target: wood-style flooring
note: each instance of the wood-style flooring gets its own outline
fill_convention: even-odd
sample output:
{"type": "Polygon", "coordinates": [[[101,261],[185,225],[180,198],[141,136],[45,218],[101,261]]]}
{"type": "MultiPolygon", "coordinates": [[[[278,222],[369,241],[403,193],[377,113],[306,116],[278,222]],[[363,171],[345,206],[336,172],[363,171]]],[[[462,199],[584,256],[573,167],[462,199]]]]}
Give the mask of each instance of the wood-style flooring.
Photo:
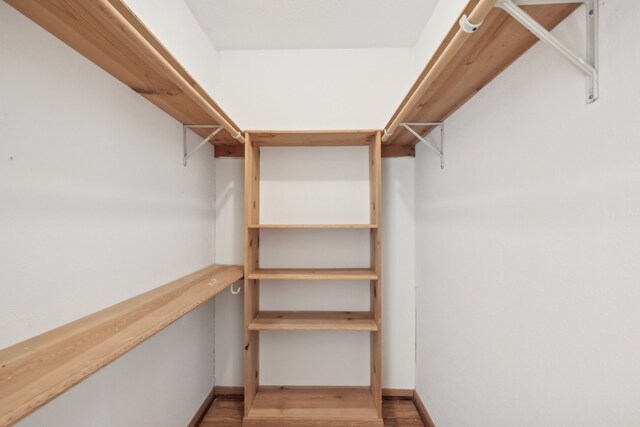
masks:
{"type": "MultiPolygon", "coordinates": [[[[243,414],[243,400],[223,397],[216,398],[200,425],[200,427],[241,427],[243,414]]],[[[424,427],[413,401],[409,399],[387,399],[383,401],[383,415],[385,427],[424,427]]]]}

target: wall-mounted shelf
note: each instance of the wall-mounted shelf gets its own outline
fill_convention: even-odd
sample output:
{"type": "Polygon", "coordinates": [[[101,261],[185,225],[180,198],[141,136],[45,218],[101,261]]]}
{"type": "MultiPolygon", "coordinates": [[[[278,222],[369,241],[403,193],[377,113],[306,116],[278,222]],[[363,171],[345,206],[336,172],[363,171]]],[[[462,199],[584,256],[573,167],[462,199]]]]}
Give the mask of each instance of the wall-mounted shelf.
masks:
{"type": "MultiPolygon", "coordinates": [[[[489,3],[491,10],[477,30],[471,34],[458,52],[429,87],[422,95],[414,108],[410,109],[407,115],[401,118],[400,122],[441,122],[452,114],[525,52],[538,42],[538,38],[505,12],[489,3]]],[[[522,6],[525,11],[547,30],[551,30],[571,14],[580,5],[576,3],[569,4],[541,4],[522,6]]],[[[451,43],[460,27],[457,19],[449,32],[384,129],[389,129],[418,88],[451,43]]],[[[397,127],[386,141],[383,138],[383,149],[388,146],[407,147],[413,148],[418,141],[415,136],[402,127],[397,127]]],[[[482,0],[471,0],[460,16],[470,15],[482,0]]],[[[425,129],[425,135],[436,127],[425,129]]]]}
{"type": "MultiPolygon", "coordinates": [[[[183,124],[220,125],[226,128],[212,139],[211,143],[243,145],[234,136],[241,137],[238,126],[229,118],[215,101],[198,84],[127,6],[123,0],[5,0],[12,6],[55,36],[183,124]]],[[[193,130],[205,139],[211,132],[201,128],[193,130]]]]}
{"type": "Polygon", "coordinates": [[[0,426],[11,425],[85,379],[195,308],[207,301],[244,276],[242,266],[213,265],[204,269],[80,319],[7,348],[0,351],[0,426]]]}

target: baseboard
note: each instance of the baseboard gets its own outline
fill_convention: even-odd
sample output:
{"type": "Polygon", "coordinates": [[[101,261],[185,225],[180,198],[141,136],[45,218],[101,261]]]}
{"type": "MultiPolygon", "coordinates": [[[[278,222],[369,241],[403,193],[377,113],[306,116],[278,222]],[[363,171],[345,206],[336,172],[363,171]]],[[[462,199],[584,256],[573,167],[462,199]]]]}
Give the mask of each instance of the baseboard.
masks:
{"type": "Polygon", "coordinates": [[[207,413],[213,402],[215,398],[215,388],[213,388],[204,401],[188,425],[188,427],[195,427],[199,426],[207,413]]]}
{"type": "Polygon", "coordinates": [[[413,398],[416,407],[420,416],[425,427],[435,427],[435,424],[431,418],[423,402],[417,392],[418,391],[414,391],[413,398]]]}
{"type": "Polygon", "coordinates": [[[226,399],[244,399],[244,386],[215,386],[215,396],[226,399]]]}
{"type": "Polygon", "coordinates": [[[382,388],[382,394],[383,398],[388,399],[413,399],[414,391],[413,389],[408,389],[386,388],[382,388]]]}
{"type": "MultiPolygon", "coordinates": [[[[244,387],[240,386],[215,386],[215,396],[218,397],[230,399],[242,399],[244,396],[244,387]]],[[[384,399],[413,399],[414,395],[414,389],[408,389],[382,388],[382,395],[384,399]]]]}

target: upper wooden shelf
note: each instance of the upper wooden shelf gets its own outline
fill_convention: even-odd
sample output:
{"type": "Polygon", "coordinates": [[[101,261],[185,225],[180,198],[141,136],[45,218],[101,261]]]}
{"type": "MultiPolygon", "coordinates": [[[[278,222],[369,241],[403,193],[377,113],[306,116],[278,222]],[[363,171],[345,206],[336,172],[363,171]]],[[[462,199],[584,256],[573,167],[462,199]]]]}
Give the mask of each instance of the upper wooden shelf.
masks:
{"type": "Polygon", "coordinates": [[[327,131],[247,131],[251,138],[251,142],[260,146],[271,147],[288,147],[321,146],[367,146],[374,142],[377,130],[359,130],[339,131],[329,130],[327,131]]]}
{"type": "Polygon", "coordinates": [[[239,266],[214,265],[88,316],[7,348],[0,351],[0,426],[11,425],[75,385],[220,292],[230,285],[243,277],[243,268],[239,266]]]}
{"type": "MultiPolygon", "coordinates": [[[[471,35],[461,49],[440,75],[421,97],[418,103],[402,121],[407,123],[443,121],[452,114],[538,41],[535,36],[501,9],[493,8],[477,31],[471,35]]],[[[579,5],[575,3],[526,6],[521,7],[548,30],[552,29],[572,13],[579,5]]],[[[459,29],[458,18],[445,38],[385,128],[389,127],[441,56],[459,29]]],[[[408,147],[415,156],[414,146],[417,142],[416,138],[402,127],[398,127],[387,141],[383,142],[383,150],[386,145],[408,147]]],[[[480,0],[470,0],[462,14],[470,15],[480,0]]],[[[431,130],[425,127],[425,133],[431,130]]]]}
{"type": "MultiPolygon", "coordinates": [[[[198,84],[128,7],[123,0],[5,0],[9,4],[61,40],[183,124],[218,125],[225,121],[235,129],[239,129],[214,100],[198,84]],[[199,102],[192,89],[202,98],[199,102]]],[[[213,140],[213,144],[228,144],[243,145],[226,131],[221,131],[213,140]]],[[[204,137],[211,133],[211,129],[194,129],[194,131],[204,137]]]]}
{"type": "Polygon", "coordinates": [[[379,227],[375,224],[252,224],[247,227],[253,229],[376,229],[379,227]]]}

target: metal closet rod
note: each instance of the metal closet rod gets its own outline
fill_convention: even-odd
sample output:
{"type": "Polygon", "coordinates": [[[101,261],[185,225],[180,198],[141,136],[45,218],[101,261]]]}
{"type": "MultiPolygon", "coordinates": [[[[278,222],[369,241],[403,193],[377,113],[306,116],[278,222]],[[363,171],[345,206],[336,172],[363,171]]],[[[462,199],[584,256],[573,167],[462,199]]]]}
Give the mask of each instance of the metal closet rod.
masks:
{"type": "Polygon", "coordinates": [[[468,17],[464,16],[460,21],[460,27],[451,41],[447,46],[440,57],[436,61],[432,68],[421,82],[407,102],[396,116],[388,127],[384,130],[382,140],[383,142],[387,141],[392,134],[404,121],[409,112],[416,106],[425,92],[441,74],[454,57],[462,47],[467,39],[481,25],[485,18],[494,7],[498,0],[480,0],[468,17]]]}
{"type": "Polygon", "coordinates": [[[98,4],[113,22],[117,23],[119,28],[133,41],[138,45],[144,47],[144,51],[149,57],[157,68],[167,77],[175,81],[177,85],[189,98],[200,106],[209,114],[214,117],[216,121],[236,139],[244,144],[245,142],[241,132],[237,129],[215,109],[170,65],[166,59],[156,51],[153,47],[115,8],[108,0],[97,0],[98,4]]]}

